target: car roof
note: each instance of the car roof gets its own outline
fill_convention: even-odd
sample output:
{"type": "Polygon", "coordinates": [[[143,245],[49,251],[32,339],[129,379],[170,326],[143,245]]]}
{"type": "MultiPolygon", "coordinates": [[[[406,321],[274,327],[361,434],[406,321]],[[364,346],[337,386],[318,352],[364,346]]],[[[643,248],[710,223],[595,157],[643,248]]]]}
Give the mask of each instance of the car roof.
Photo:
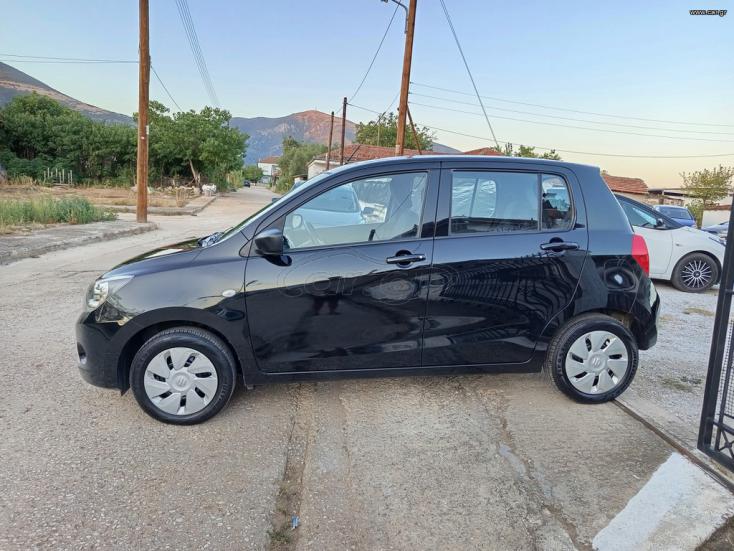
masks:
{"type": "Polygon", "coordinates": [[[352,163],[338,167],[334,171],[341,170],[345,171],[350,168],[357,168],[396,164],[417,163],[429,161],[438,162],[468,162],[490,161],[494,163],[505,164],[514,164],[520,162],[526,164],[535,164],[545,166],[553,165],[571,168],[575,167],[592,168],[598,170],[598,166],[537,158],[478,155],[464,155],[458,154],[454,155],[434,154],[421,155],[399,156],[368,160],[352,163]]]}

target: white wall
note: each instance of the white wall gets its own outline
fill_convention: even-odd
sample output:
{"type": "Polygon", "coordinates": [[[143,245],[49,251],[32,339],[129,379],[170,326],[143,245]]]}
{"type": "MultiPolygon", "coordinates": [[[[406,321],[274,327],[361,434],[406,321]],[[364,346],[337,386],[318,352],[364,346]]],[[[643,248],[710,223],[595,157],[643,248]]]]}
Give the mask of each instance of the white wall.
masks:
{"type": "Polygon", "coordinates": [[[704,211],[702,219],[702,227],[718,224],[723,222],[729,220],[730,215],[730,211],[718,210],[708,210],[704,211]]]}

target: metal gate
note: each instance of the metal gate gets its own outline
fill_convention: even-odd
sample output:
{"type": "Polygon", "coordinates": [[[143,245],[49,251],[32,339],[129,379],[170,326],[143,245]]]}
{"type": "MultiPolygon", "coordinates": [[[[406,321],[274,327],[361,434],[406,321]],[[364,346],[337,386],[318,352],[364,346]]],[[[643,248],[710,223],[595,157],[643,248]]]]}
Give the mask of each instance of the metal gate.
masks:
{"type": "Polygon", "coordinates": [[[734,208],[729,220],[726,251],[723,265],[708,368],[698,441],[698,448],[728,468],[734,471],[734,317],[731,312],[732,300],[734,293],[734,208]]]}

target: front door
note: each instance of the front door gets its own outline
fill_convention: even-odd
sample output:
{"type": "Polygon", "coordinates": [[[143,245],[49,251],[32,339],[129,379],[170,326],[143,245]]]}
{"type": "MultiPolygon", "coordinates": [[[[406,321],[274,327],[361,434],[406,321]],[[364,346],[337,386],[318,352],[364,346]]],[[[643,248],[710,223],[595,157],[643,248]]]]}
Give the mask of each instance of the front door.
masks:
{"type": "Polygon", "coordinates": [[[255,356],[260,370],[271,373],[416,367],[420,365],[421,342],[432,253],[432,237],[438,174],[430,169],[418,170],[411,167],[411,171],[371,175],[333,185],[324,183],[327,189],[291,209],[269,226],[282,228],[286,243],[285,256],[274,258],[251,253],[246,270],[246,298],[249,326],[255,356]]]}
{"type": "Polygon", "coordinates": [[[548,172],[538,168],[524,170],[521,164],[513,171],[504,162],[501,168],[493,169],[491,164],[476,163],[471,170],[465,167],[447,168],[442,172],[436,237],[424,337],[423,366],[523,363],[529,359],[546,324],[569,304],[575,292],[587,251],[588,240],[583,202],[573,174],[548,164],[548,172]]]}

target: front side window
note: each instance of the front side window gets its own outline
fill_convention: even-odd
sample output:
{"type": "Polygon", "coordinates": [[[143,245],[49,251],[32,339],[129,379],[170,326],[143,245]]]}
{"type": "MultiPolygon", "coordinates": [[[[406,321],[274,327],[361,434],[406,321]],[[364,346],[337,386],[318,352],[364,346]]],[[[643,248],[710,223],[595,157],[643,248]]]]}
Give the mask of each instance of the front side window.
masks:
{"type": "Polygon", "coordinates": [[[529,173],[493,172],[467,172],[457,171],[452,174],[451,207],[451,233],[456,234],[484,232],[503,232],[537,230],[539,223],[539,190],[538,175],[529,173]]]}
{"type": "Polygon", "coordinates": [[[321,246],[407,239],[418,237],[421,216],[427,183],[427,172],[413,172],[366,178],[341,185],[324,192],[288,214],[283,222],[287,248],[294,249],[321,246]]]}

